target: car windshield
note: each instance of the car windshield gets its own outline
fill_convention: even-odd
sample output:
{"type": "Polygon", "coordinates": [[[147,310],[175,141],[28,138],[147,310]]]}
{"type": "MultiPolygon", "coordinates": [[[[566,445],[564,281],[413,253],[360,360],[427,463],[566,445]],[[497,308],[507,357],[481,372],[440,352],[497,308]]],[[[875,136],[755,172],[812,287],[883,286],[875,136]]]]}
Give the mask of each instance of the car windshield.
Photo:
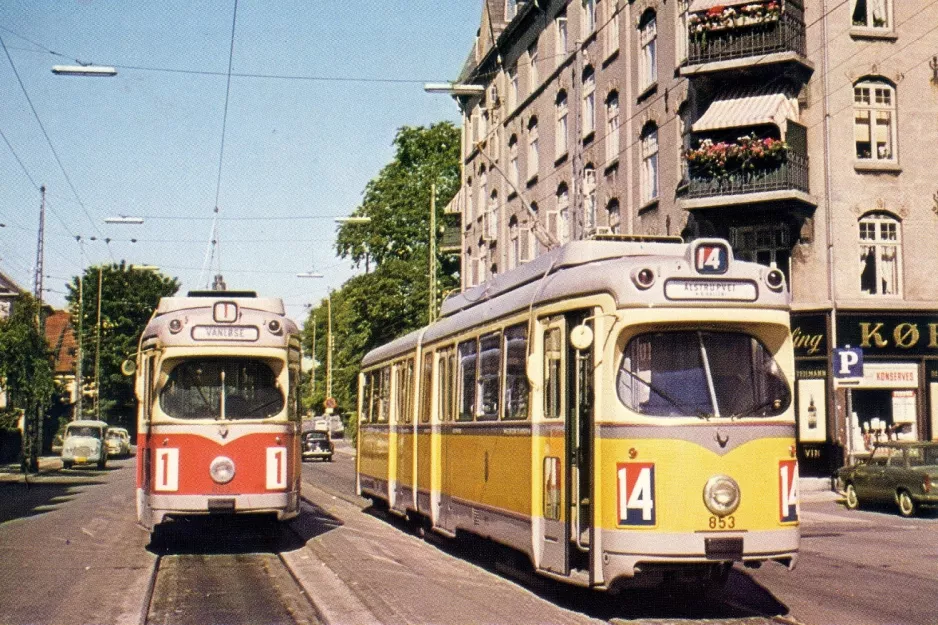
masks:
{"type": "Polygon", "coordinates": [[[118,440],[121,438],[121,434],[120,434],[116,432],[108,432],[106,436],[108,440],[113,439],[118,440]]]}
{"type": "Polygon", "coordinates": [[[67,429],[66,433],[66,437],[88,437],[101,438],[101,429],[91,426],[72,426],[67,429]]]}
{"type": "Polygon", "coordinates": [[[717,417],[731,418],[776,416],[783,413],[791,403],[791,394],[788,382],[770,351],[755,337],[743,333],[710,331],[676,331],[641,334],[631,339],[625,348],[617,379],[618,396],[625,406],[640,414],[658,416],[696,416],[706,419],[717,417]]]}
{"type": "Polygon", "coordinates": [[[324,440],[328,437],[327,436],[325,432],[311,432],[307,433],[307,438],[314,439],[319,439],[324,440]]]}
{"type": "Polygon", "coordinates": [[[938,445],[933,446],[911,447],[906,450],[910,466],[938,466],[938,445]]]}
{"type": "Polygon", "coordinates": [[[254,359],[226,358],[204,358],[182,361],[170,370],[166,383],[160,392],[160,406],[165,413],[172,417],[187,419],[245,419],[266,418],[279,414],[285,406],[283,394],[278,388],[275,373],[267,363],[254,359]]]}

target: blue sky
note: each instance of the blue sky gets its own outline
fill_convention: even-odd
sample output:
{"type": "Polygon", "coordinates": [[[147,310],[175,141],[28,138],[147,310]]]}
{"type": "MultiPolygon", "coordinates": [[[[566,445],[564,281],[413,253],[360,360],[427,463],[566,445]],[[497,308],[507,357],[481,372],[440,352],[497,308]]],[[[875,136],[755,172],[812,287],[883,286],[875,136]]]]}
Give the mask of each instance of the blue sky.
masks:
{"type": "Polygon", "coordinates": [[[232,61],[232,75],[225,116],[227,77],[235,0],[138,2],[133,0],[2,0],[0,8],[0,104],[0,270],[31,292],[36,255],[41,185],[46,185],[45,298],[56,307],[64,306],[65,284],[85,266],[114,260],[153,265],[182,281],[182,291],[204,287],[213,211],[218,196],[218,242],[211,273],[220,268],[229,287],[283,297],[292,316],[302,322],[305,303],[315,303],[357,271],[334,255],[335,217],[350,214],[359,203],[365,185],[393,155],[391,143],[397,128],[449,120],[459,124],[458,110],[450,97],[423,93],[422,83],[455,79],[470,50],[481,14],[482,0],[410,0],[392,3],[371,0],[342,2],[238,0],[232,61]],[[77,61],[118,67],[114,78],[56,77],[50,67],[77,61]],[[105,224],[104,218],[121,215],[145,216],[143,225],[105,224]],[[324,279],[301,279],[295,274],[312,270],[325,274],[324,279]]]}

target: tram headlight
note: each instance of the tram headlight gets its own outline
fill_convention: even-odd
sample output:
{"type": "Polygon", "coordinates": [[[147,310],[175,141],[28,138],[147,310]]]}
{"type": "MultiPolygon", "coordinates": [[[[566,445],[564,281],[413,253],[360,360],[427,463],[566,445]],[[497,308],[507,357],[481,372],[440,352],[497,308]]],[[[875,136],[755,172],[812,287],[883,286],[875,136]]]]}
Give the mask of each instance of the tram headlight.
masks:
{"type": "Polygon", "coordinates": [[[777,292],[781,291],[784,285],[784,275],[782,271],[776,268],[772,268],[766,273],[764,278],[767,286],[773,291],[777,292]]]}
{"type": "Polygon", "coordinates": [[[219,456],[213,460],[210,466],[210,473],[212,480],[219,484],[225,484],[231,481],[235,475],[235,464],[231,459],[223,456],[219,456]]]}
{"type": "Polygon", "coordinates": [[[271,333],[276,335],[280,333],[282,328],[281,323],[277,320],[272,320],[268,322],[268,328],[271,333]]]}
{"type": "Polygon", "coordinates": [[[655,274],[653,270],[647,267],[633,271],[632,276],[633,283],[641,290],[646,290],[654,284],[655,280],[655,274]]]}
{"type": "Polygon", "coordinates": [[[740,490],[738,484],[731,477],[724,475],[719,475],[709,478],[703,490],[703,499],[706,506],[711,513],[718,516],[725,516],[733,513],[737,508],[740,502],[740,490]]]}
{"type": "Polygon", "coordinates": [[[170,332],[174,334],[179,333],[182,329],[182,322],[178,319],[172,319],[169,323],[169,328],[170,332]]]}

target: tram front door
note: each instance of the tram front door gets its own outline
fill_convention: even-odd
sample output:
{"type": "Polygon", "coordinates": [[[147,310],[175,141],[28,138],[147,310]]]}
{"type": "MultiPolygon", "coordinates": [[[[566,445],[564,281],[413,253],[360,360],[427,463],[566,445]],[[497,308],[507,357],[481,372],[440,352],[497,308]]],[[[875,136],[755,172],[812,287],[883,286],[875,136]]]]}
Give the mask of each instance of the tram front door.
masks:
{"type": "Polygon", "coordinates": [[[579,312],[545,320],[541,325],[543,352],[544,435],[543,472],[543,519],[541,567],[555,573],[568,576],[572,570],[590,571],[590,546],[592,542],[592,461],[593,387],[594,363],[592,343],[579,350],[570,343],[570,330],[583,324],[589,313],[579,312]]]}

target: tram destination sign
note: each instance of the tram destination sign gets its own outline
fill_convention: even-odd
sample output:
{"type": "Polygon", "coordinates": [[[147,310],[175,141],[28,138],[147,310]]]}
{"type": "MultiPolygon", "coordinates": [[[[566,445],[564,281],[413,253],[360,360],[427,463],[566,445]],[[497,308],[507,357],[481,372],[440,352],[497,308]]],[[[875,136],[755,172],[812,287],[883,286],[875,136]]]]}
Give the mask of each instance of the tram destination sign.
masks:
{"type": "Polygon", "coordinates": [[[192,328],[191,336],[193,340],[200,341],[225,341],[248,342],[258,341],[259,335],[259,329],[255,326],[207,325],[197,325],[192,328]]]}
{"type": "Polygon", "coordinates": [[[670,279],[665,284],[665,296],[672,300],[717,300],[740,301],[755,301],[758,297],[756,285],[751,281],[719,280],[677,279],[670,279]]]}

